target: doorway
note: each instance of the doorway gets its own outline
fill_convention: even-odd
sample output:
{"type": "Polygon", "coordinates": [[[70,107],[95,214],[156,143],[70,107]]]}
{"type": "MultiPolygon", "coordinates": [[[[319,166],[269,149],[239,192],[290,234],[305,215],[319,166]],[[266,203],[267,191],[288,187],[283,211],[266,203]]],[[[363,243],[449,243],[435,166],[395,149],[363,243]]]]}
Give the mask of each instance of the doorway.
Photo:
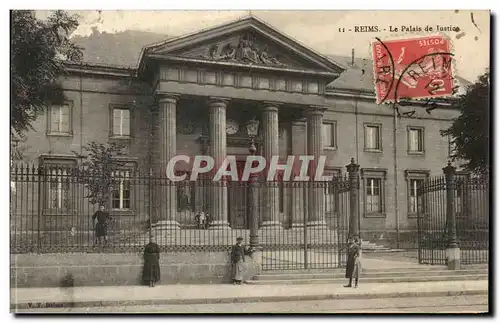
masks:
{"type": "Polygon", "coordinates": [[[249,217],[248,207],[247,182],[240,181],[244,168],[245,164],[245,160],[240,160],[236,162],[237,166],[238,177],[238,181],[232,181],[228,182],[228,186],[227,190],[228,194],[228,213],[229,221],[231,228],[236,229],[247,229],[249,226],[249,222],[248,215],[249,217]]]}

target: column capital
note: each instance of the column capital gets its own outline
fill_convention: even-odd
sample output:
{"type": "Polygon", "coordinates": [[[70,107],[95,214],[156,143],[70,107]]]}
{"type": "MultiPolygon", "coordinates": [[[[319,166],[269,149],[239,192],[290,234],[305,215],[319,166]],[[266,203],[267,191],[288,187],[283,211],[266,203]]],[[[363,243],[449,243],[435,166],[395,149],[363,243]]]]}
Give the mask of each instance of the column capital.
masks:
{"type": "Polygon", "coordinates": [[[284,104],[279,102],[273,101],[264,101],[260,103],[260,104],[262,111],[278,111],[279,109],[279,108],[284,104]]]}
{"type": "Polygon", "coordinates": [[[305,117],[298,117],[293,119],[292,118],[291,124],[292,122],[292,125],[302,126],[307,122],[307,118],[305,117]]]}
{"type": "Polygon", "coordinates": [[[306,113],[308,114],[306,115],[323,115],[324,113],[328,108],[324,106],[310,106],[306,113]]]}
{"type": "Polygon", "coordinates": [[[230,98],[220,97],[209,97],[207,101],[207,104],[210,106],[221,106],[226,107],[228,103],[229,103],[231,99],[230,98]]]}
{"type": "Polygon", "coordinates": [[[155,93],[155,98],[157,99],[158,103],[171,103],[176,104],[179,99],[181,96],[180,94],[174,93],[155,93]]]}

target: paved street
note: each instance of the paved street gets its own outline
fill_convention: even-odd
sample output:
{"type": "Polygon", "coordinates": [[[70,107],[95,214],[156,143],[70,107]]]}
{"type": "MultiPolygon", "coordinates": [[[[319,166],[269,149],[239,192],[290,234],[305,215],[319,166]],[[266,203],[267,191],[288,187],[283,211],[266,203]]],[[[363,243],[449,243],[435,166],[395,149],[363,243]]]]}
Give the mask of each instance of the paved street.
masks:
{"type": "Polygon", "coordinates": [[[93,313],[97,312],[106,313],[148,313],[152,312],[159,313],[364,313],[371,313],[375,312],[384,313],[476,313],[488,311],[488,299],[486,295],[477,296],[435,297],[387,299],[351,300],[337,300],[280,302],[246,303],[180,305],[158,305],[107,307],[73,308],[29,309],[17,311],[21,313],[93,313]]]}

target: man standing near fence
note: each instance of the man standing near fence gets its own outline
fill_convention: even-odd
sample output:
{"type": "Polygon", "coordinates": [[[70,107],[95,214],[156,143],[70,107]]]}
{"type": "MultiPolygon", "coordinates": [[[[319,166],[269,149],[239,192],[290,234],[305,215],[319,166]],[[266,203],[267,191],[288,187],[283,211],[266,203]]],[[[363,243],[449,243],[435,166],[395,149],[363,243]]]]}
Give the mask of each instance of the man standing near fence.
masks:
{"type": "Polygon", "coordinates": [[[106,212],[105,213],[105,208],[103,205],[99,205],[99,210],[95,212],[92,218],[94,224],[95,232],[94,244],[95,246],[99,240],[100,245],[101,244],[101,240],[104,239],[104,243],[107,243],[107,229],[109,222],[111,219],[110,213],[106,212]]]}

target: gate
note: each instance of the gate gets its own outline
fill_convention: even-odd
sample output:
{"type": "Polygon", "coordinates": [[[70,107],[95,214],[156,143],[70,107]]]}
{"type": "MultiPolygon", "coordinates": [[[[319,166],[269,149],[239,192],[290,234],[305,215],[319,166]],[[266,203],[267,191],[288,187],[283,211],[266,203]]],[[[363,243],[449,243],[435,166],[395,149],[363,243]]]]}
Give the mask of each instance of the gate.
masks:
{"type": "Polygon", "coordinates": [[[295,182],[263,183],[261,187],[263,192],[274,184],[279,192],[279,208],[280,214],[289,214],[280,221],[283,226],[266,226],[263,217],[266,211],[265,207],[260,210],[261,222],[259,236],[263,249],[263,270],[288,270],[336,268],[345,266],[346,260],[346,244],[348,229],[350,187],[348,178],[335,178],[331,181],[319,182],[295,182]]]}
{"type": "Polygon", "coordinates": [[[437,177],[426,180],[417,191],[419,201],[418,218],[418,259],[421,264],[446,265],[446,249],[453,234],[453,224],[456,231],[456,240],[460,249],[461,264],[471,264],[488,263],[489,243],[489,182],[487,177],[478,177],[472,178],[470,174],[455,175],[453,172],[450,177],[437,177]]]}

